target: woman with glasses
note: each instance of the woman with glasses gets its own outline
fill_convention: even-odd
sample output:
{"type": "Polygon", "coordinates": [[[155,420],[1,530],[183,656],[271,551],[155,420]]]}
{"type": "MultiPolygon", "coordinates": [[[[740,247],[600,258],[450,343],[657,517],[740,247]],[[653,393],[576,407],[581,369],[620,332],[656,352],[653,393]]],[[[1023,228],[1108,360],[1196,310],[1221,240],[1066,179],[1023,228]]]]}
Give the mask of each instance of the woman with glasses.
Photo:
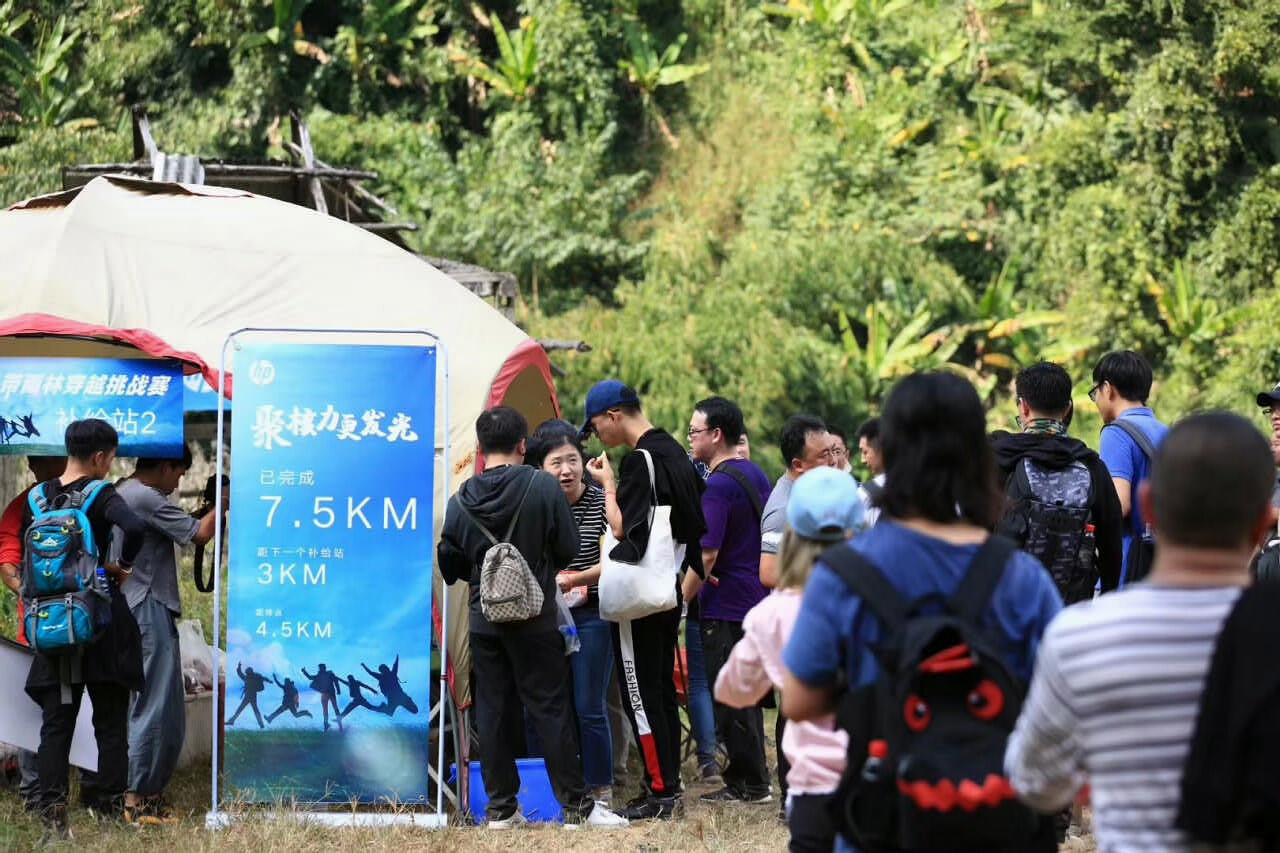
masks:
{"type": "MultiPolygon", "coordinates": [[[[613,749],[607,702],[613,659],[613,645],[610,625],[599,617],[598,586],[601,567],[600,551],[605,525],[605,495],[601,486],[585,479],[585,455],[574,426],[564,421],[552,420],[542,424],[529,440],[525,462],[556,477],[568,501],[579,532],[579,551],[558,579],[559,589],[567,595],[575,590],[581,594],[581,602],[573,607],[573,617],[581,643],[581,651],[570,656],[573,684],[573,695],[581,743],[583,772],[587,786],[596,801],[609,804],[612,797],[613,773],[613,749]]],[[[556,748],[551,743],[543,748],[556,748]]]]}

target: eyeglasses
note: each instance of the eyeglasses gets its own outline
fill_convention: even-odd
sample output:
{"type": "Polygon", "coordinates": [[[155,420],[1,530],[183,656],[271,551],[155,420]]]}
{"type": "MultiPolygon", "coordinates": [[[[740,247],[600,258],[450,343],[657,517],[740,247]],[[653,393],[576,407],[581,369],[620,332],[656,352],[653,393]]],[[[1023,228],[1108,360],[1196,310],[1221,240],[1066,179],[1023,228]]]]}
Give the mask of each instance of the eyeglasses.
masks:
{"type": "Polygon", "coordinates": [[[1104,380],[1099,382],[1092,387],[1088,393],[1088,396],[1091,402],[1096,402],[1098,394],[1105,383],[1106,385],[1108,381],[1104,380]]]}
{"type": "Polygon", "coordinates": [[[1263,415],[1268,417],[1272,416],[1272,415],[1275,410],[1273,407],[1266,407],[1262,409],[1263,415]]]}
{"type": "Polygon", "coordinates": [[[691,439],[696,435],[709,431],[713,428],[708,428],[696,429],[690,428],[687,432],[687,437],[691,439]]]}

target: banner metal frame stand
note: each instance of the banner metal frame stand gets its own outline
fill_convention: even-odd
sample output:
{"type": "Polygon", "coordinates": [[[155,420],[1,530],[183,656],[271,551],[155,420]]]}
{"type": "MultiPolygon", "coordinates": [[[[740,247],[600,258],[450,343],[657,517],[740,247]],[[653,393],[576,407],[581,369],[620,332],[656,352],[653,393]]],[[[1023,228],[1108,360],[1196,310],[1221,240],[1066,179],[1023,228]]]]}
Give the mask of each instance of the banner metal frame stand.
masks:
{"type": "MultiPolygon", "coordinates": [[[[450,436],[449,352],[439,336],[426,330],[311,329],[264,327],[244,327],[229,334],[222,345],[218,370],[219,383],[215,459],[215,471],[220,475],[226,471],[225,421],[228,348],[239,348],[236,338],[245,335],[309,336],[327,343],[345,343],[341,338],[377,336],[418,340],[421,347],[437,352],[433,462],[441,474],[432,485],[432,534],[433,542],[437,510],[443,514],[452,475],[449,460],[450,436]],[[422,337],[431,340],[429,345],[422,346],[422,337]]],[[[438,745],[435,768],[428,767],[428,778],[436,784],[434,812],[411,811],[409,806],[398,806],[392,811],[360,812],[343,803],[328,811],[272,811],[269,820],[287,819],[336,827],[411,825],[441,830],[449,825],[444,799],[457,803],[457,792],[445,792],[444,770],[446,730],[449,704],[448,669],[449,586],[444,584],[440,600],[441,624],[439,701],[429,709],[428,728],[435,722],[438,745]]],[[[212,703],[211,808],[205,819],[206,830],[217,830],[229,826],[236,817],[221,808],[219,800],[219,743],[225,711],[225,675],[222,660],[215,660],[217,692],[212,703]]],[[[224,525],[215,525],[213,583],[213,633],[215,650],[225,656],[221,635],[221,609],[224,525]]],[[[221,475],[215,486],[215,506],[220,506],[224,498],[221,475]]],[[[427,641],[430,648],[433,630],[428,631],[427,641]]]]}

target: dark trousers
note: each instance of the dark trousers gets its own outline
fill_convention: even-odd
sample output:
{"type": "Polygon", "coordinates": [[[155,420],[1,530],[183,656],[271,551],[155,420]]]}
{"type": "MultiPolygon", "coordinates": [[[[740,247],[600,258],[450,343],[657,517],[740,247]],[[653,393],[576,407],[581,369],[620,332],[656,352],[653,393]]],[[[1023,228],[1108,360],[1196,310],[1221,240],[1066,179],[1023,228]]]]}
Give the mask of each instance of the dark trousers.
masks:
{"type": "Polygon", "coordinates": [[[792,797],[789,805],[788,824],[790,834],[789,853],[829,853],[833,850],[837,832],[834,821],[829,812],[829,805],[833,798],[834,794],[800,794],[792,797]]]}
{"type": "Polygon", "coordinates": [[[634,733],[642,761],[647,792],[655,796],[667,797],[682,794],[680,775],[680,755],[681,733],[674,677],[675,655],[681,611],[680,606],[629,622],[618,622],[614,627],[620,687],[625,708],[634,733]]]}
{"type": "MultiPolygon", "coordinates": [[[[716,701],[714,705],[718,739],[725,744],[728,760],[722,774],[726,787],[741,794],[755,796],[766,794],[771,790],[764,744],[763,709],[758,705],[743,709],[732,708],[716,701]]],[[[703,654],[708,684],[714,684],[722,667],[726,664],[732,648],[743,636],[742,623],[703,618],[702,623],[703,654]]]]}
{"type": "Polygon", "coordinates": [[[522,733],[511,730],[510,721],[519,718],[519,708],[510,705],[520,703],[545,747],[544,761],[553,790],[568,818],[586,816],[594,805],[586,789],[579,757],[579,739],[573,707],[570,669],[564,653],[564,640],[555,629],[535,633],[501,635],[471,634],[471,646],[476,688],[476,710],[481,765],[488,802],[486,813],[490,819],[507,819],[519,808],[517,797],[520,786],[516,763],[517,747],[523,743],[522,733]]]}
{"type": "Polygon", "coordinates": [[[777,761],[777,774],[781,799],[785,804],[788,789],[786,778],[790,768],[789,762],[784,753],[782,747],[786,724],[786,719],[781,710],[780,691],[777,704],[778,711],[775,726],[775,741],[777,761]]]}
{"type": "MultiPolygon", "coordinates": [[[[126,788],[128,769],[127,723],[130,694],[128,688],[112,683],[89,683],[87,687],[93,706],[92,720],[98,749],[98,768],[91,785],[82,782],[81,801],[88,806],[106,806],[122,799],[126,788]]],[[[60,688],[53,686],[40,692],[39,700],[43,713],[40,744],[38,752],[39,804],[43,810],[66,804],[68,793],[69,759],[75,725],[86,684],[72,685],[72,702],[63,705],[60,688]]]]}

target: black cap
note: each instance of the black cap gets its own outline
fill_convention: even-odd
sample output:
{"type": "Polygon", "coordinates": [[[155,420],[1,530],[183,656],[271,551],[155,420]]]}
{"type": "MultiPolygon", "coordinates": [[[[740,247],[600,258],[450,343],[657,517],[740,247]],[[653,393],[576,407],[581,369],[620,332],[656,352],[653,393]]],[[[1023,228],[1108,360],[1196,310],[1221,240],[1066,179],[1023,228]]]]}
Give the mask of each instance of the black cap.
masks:
{"type": "Polygon", "coordinates": [[[1280,383],[1272,390],[1258,393],[1256,400],[1258,406],[1264,408],[1280,406],[1280,383]]]}

